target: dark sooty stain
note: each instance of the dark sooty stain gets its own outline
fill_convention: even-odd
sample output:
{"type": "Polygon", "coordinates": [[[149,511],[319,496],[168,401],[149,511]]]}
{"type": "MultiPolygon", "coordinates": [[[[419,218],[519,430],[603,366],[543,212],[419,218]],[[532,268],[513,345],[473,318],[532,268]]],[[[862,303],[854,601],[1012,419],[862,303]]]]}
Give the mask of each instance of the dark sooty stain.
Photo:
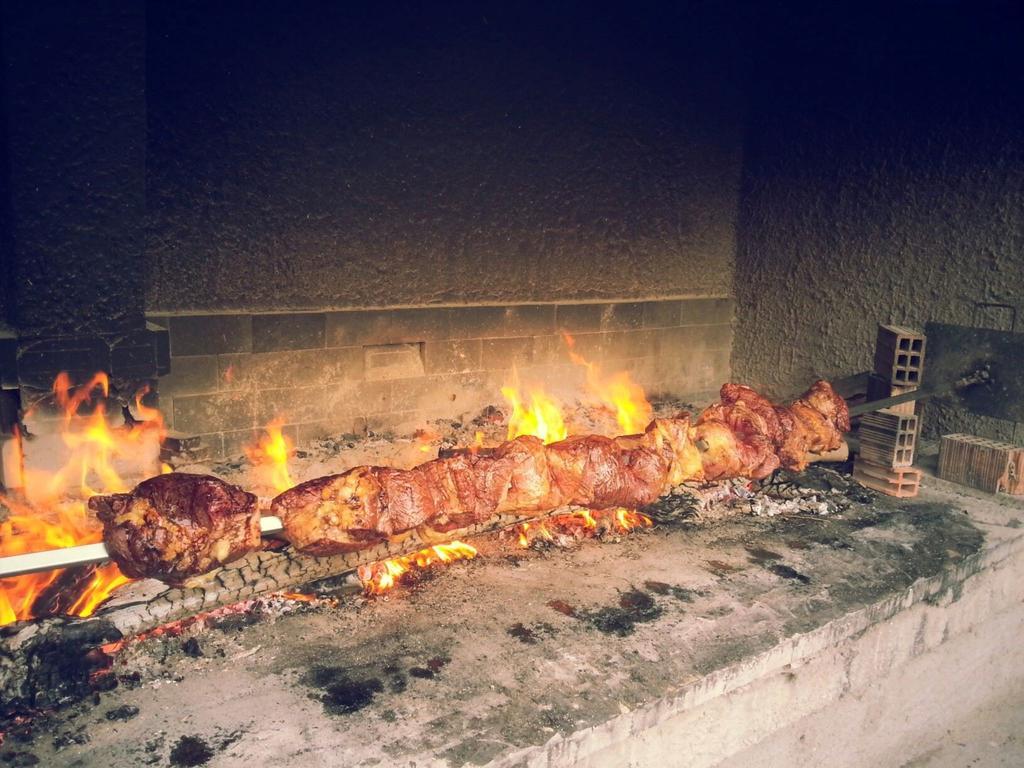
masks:
{"type": "Polygon", "coordinates": [[[534,632],[529,628],[520,623],[517,623],[507,629],[507,633],[521,642],[525,644],[536,644],[538,640],[534,632]]]}
{"type": "Polygon", "coordinates": [[[649,594],[636,589],[632,589],[620,595],[619,606],[625,610],[636,612],[647,612],[655,609],[656,607],[654,600],[649,594]]]}
{"type": "Polygon", "coordinates": [[[426,667],[431,671],[435,673],[439,672],[445,666],[450,663],[451,659],[443,656],[434,656],[426,662],[426,667]]]}
{"type": "Polygon", "coordinates": [[[182,736],[172,749],[170,755],[170,761],[172,765],[188,768],[204,765],[214,756],[214,750],[203,740],[194,736],[182,736]]]}
{"type": "Polygon", "coordinates": [[[791,567],[783,564],[776,563],[766,567],[770,572],[782,578],[786,579],[799,581],[803,584],[811,584],[811,578],[802,574],[791,567]]]}
{"type": "MultiPolygon", "coordinates": [[[[892,595],[906,588],[919,579],[936,577],[951,567],[976,554],[984,544],[985,534],[955,507],[941,503],[897,500],[879,496],[870,509],[854,508],[848,516],[823,518],[810,524],[796,518],[778,521],[779,532],[786,540],[795,536],[843,552],[843,562],[860,562],[862,567],[844,568],[838,573],[828,573],[828,615],[839,615],[892,595]],[[869,537],[859,533],[867,528],[874,530],[869,537]],[[862,514],[866,516],[868,524],[858,518],[862,514]]],[[[784,632],[805,632],[818,626],[825,616],[800,615],[785,622],[784,632]]],[[[815,558],[824,557],[826,564],[830,556],[827,550],[815,548],[815,558]]],[[[960,582],[955,579],[950,588],[955,594],[960,582]]],[[[777,573],[784,578],[790,578],[789,574],[777,573]]]]}
{"type": "Polygon", "coordinates": [[[520,623],[517,623],[508,628],[507,633],[520,642],[534,645],[537,641],[547,637],[553,637],[557,634],[554,627],[545,622],[536,622],[528,627],[520,623]]]}
{"type": "Polygon", "coordinates": [[[105,718],[109,721],[127,721],[137,716],[140,711],[139,707],[127,704],[113,709],[105,713],[105,718]]]}
{"type": "Polygon", "coordinates": [[[323,691],[319,698],[328,713],[335,715],[348,714],[363,709],[371,703],[375,695],[383,692],[384,686],[380,679],[370,678],[355,680],[349,678],[347,670],[340,667],[316,667],[310,671],[306,681],[310,685],[323,691]]]}
{"type": "Polygon", "coordinates": [[[413,677],[423,679],[432,679],[451,661],[450,658],[442,656],[436,656],[427,660],[423,666],[416,666],[412,667],[408,670],[408,674],[413,677]]]}
{"type": "Polygon", "coordinates": [[[773,551],[757,547],[747,546],[745,548],[749,555],[749,558],[753,563],[762,564],[768,561],[776,561],[782,559],[782,555],[773,551]]]}
{"type": "Polygon", "coordinates": [[[671,586],[670,593],[672,597],[681,602],[693,602],[695,595],[705,594],[707,593],[688,589],[677,586],[671,586]]]}
{"type": "Polygon", "coordinates": [[[620,596],[619,606],[610,606],[584,613],[582,617],[592,626],[603,633],[624,636],[632,634],[635,630],[636,624],[653,621],[662,614],[662,609],[658,607],[651,596],[634,588],[620,596]]]}
{"type": "Polygon", "coordinates": [[[14,768],[26,768],[40,764],[39,758],[33,753],[28,751],[14,751],[5,753],[2,758],[5,764],[14,768]]]}
{"type": "Polygon", "coordinates": [[[188,656],[195,658],[201,657],[204,655],[200,644],[197,638],[191,637],[182,644],[182,651],[188,656]]]}
{"type": "Polygon", "coordinates": [[[662,582],[649,580],[644,582],[644,589],[652,593],[662,596],[670,595],[681,602],[693,602],[695,596],[699,594],[697,591],[688,589],[676,585],[672,585],[662,582]]]}

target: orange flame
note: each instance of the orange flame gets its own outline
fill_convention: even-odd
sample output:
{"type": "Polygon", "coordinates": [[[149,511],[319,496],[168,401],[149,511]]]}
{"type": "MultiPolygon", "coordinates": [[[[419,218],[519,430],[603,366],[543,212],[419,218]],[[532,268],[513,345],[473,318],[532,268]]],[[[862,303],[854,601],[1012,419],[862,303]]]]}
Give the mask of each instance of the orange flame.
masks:
{"type": "Polygon", "coordinates": [[[447,544],[437,545],[423,549],[413,554],[358,567],[357,573],[366,591],[371,594],[381,594],[393,588],[401,576],[414,568],[424,569],[439,563],[448,563],[464,559],[473,559],[477,554],[477,550],[470,545],[459,541],[453,541],[447,544]]]}
{"type": "Polygon", "coordinates": [[[557,541],[552,531],[569,539],[590,538],[609,532],[626,533],[638,528],[645,528],[653,526],[653,521],[647,516],[634,510],[618,508],[597,511],[584,508],[578,508],[569,513],[556,515],[545,520],[519,524],[515,530],[520,548],[529,548],[540,539],[552,543],[557,541]]]}
{"type": "Polygon", "coordinates": [[[529,547],[530,541],[529,542],[528,532],[530,527],[529,523],[522,523],[518,529],[518,542],[520,547],[525,548],[529,547]]]}
{"type": "Polygon", "coordinates": [[[540,521],[534,524],[526,523],[520,524],[518,528],[518,542],[521,547],[526,548],[530,546],[532,541],[542,539],[547,542],[553,542],[555,538],[545,521],[540,521]],[[533,533],[529,534],[532,529],[533,533]]]}
{"type": "Polygon", "coordinates": [[[480,449],[484,447],[484,433],[480,430],[475,430],[474,439],[470,449],[471,453],[475,454],[479,452],[480,449]]]}
{"type": "Polygon", "coordinates": [[[653,526],[653,522],[651,518],[635,510],[630,510],[623,508],[618,508],[614,510],[614,519],[616,527],[620,530],[625,532],[642,527],[644,528],[653,526]]]}
{"type": "Polygon", "coordinates": [[[254,465],[260,483],[273,488],[278,493],[290,489],[294,484],[288,470],[288,461],[293,445],[290,439],[285,436],[282,431],[283,419],[278,418],[271,421],[265,428],[265,433],[256,445],[246,447],[245,452],[254,465]]]}
{"type": "Polygon", "coordinates": [[[417,443],[417,449],[423,453],[431,453],[434,449],[433,443],[441,438],[440,434],[432,430],[425,428],[421,428],[416,430],[413,436],[417,443]]]}
{"type": "Polygon", "coordinates": [[[560,403],[539,387],[531,387],[527,393],[529,405],[521,393],[517,373],[513,367],[513,382],[501,388],[502,394],[513,409],[509,419],[508,436],[510,440],[522,435],[532,435],[538,437],[545,443],[550,443],[565,439],[568,433],[561,412],[560,403]]]}
{"type": "Polygon", "coordinates": [[[605,377],[597,364],[588,361],[575,351],[575,341],[570,334],[563,332],[563,337],[568,348],[568,354],[573,363],[585,368],[588,392],[606,407],[614,412],[622,434],[634,434],[642,431],[652,419],[653,411],[642,387],[636,383],[625,370],[605,377]]]}
{"type": "MultiPolygon", "coordinates": [[[[108,424],[103,398],[92,402],[99,395],[106,399],[110,392],[108,376],[99,372],[83,386],[75,388],[67,373],[60,373],[52,386],[56,403],[62,409],[60,437],[69,454],[62,467],[54,473],[23,466],[26,452],[19,429],[15,428],[8,466],[18,465],[11,486],[21,488],[26,499],[3,498],[10,513],[0,525],[0,557],[100,541],[100,526],[87,512],[85,501],[94,494],[126,491],[127,484],[120,475],[124,471],[147,476],[159,471],[159,446],[166,432],[161,412],[142,403],[149,388],[140,389],[133,400],[139,419],[130,425],[113,427],[108,424]]],[[[35,616],[35,602],[60,580],[65,571],[51,571],[0,580],[0,625],[35,616]]],[[[89,616],[117,587],[129,581],[112,563],[94,569],[85,584],[71,584],[73,603],[63,611],[76,616],[89,616]]]]}

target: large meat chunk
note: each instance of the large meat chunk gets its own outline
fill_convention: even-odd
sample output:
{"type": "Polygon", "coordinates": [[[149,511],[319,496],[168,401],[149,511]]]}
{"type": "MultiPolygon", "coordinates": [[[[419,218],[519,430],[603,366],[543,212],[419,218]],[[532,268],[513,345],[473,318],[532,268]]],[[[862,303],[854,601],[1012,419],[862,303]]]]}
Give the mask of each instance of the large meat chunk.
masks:
{"type": "Polygon", "coordinates": [[[513,467],[511,459],[468,453],[462,453],[428,462],[417,467],[413,471],[423,475],[426,486],[430,489],[436,514],[428,523],[431,529],[443,532],[465,527],[485,521],[494,515],[507,494],[513,467]]]}
{"type": "Polygon", "coordinates": [[[842,434],[850,429],[849,411],[845,401],[835,392],[827,381],[819,380],[796,401],[790,407],[790,411],[795,419],[807,434],[807,452],[820,453],[834,450],[842,444],[842,434]]]}
{"type": "Polygon", "coordinates": [[[618,507],[635,508],[655,501],[664,489],[668,466],[662,457],[642,446],[634,446],[630,437],[617,441],[603,436],[590,435],[572,437],[546,446],[551,479],[564,503],[599,509],[618,507]]]}
{"type": "Polygon", "coordinates": [[[730,405],[741,403],[760,417],[764,423],[765,434],[776,448],[784,442],[785,432],[782,421],[775,406],[765,397],[748,386],[732,383],[725,383],[720,390],[720,398],[723,404],[730,405]]]}
{"type": "Polygon", "coordinates": [[[673,487],[689,480],[702,481],[704,477],[700,452],[691,437],[691,426],[689,414],[682,413],[673,418],[653,420],[647,427],[641,441],[643,445],[663,458],[667,465],[666,483],[668,487],[673,487]]]}
{"type": "Polygon", "coordinates": [[[741,400],[730,404],[720,403],[712,405],[702,413],[695,426],[695,436],[702,453],[702,461],[705,477],[710,480],[725,477],[746,477],[757,479],[765,477],[779,467],[779,459],[775,453],[769,425],[764,417],[741,400]]]}
{"type": "Polygon", "coordinates": [[[808,448],[811,443],[812,435],[801,420],[796,418],[791,409],[785,406],[776,406],[775,410],[783,429],[783,437],[777,449],[782,468],[793,471],[802,471],[808,465],[808,448]]]}
{"type": "Polygon", "coordinates": [[[436,512],[431,488],[424,473],[371,466],[359,466],[340,474],[317,478],[303,483],[278,495],[272,502],[270,511],[282,519],[285,535],[298,551],[313,555],[328,555],[362,549],[386,538],[412,529],[430,520],[436,512]]]}
{"type": "Polygon", "coordinates": [[[847,433],[851,427],[848,407],[844,399],[836,393],[830,384],[824,380],[818,380],[802,395],[799,401],[805,403],[816,410],[822,415],[841,433],[847,433]]]}
{"type": "Polygon", "coordinates": [[[207,572],[260,547],[260,528],[256,497],[215,477],[183,473],[173,473],[155,477],[142,482],[130,493],[91,497],[89,507],[103,523],[105,544],[111,557],[126,575],[137,578],[154,578],[174,584],[207,572]]]}
{"type": "Polygon", "coordinates": [[[532,436],[520,436],[497,447],[494,454],[496,458],[507,462],[510,469],[510,476],[508,489],[504,499],[499,505],[498,512],[537,512],[555,509],[566,503],[551,478],[546,447],[539,438],[532,436]]]}
{"type": "MultiPolygon", "coordinates": [[[[807,466],[809,452],[819,453],[837,448],[841,442],[841,434],[848,431],[850,427],[848,410],[845,402],[826,381],[819,380],[791,406],[777,406],[751,388],[743,385],[728,383],[721,387],[721,399],[725,409],[741,405],[753,412],[763,423],[742,419],[743,423],[725,415],[722,406],[712,406],[707,416],[724,420],[736,433],[741,442],[745,441],[744,434],[749,434],[751,430],[761,431],[769,440],[780,465],[789,470],[800,471],[807,466]]],[[[760,468],[762,472],[775,462],[770,460],[760,468]]]]}

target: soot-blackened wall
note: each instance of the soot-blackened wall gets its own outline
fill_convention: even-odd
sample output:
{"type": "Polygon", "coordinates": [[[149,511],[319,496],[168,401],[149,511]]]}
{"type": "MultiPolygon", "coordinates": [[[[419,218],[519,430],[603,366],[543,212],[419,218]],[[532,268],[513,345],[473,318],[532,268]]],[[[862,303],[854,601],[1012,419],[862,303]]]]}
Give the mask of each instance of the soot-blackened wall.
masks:
{"type": "Polygon", "coordinates": [[[150,5],[147,43],[149,311],[153,312],[310,309],[731,294],[736,206],[741,163],[742,103],[737,25],[724,5],[680,4],[639,14],[632,9],[611,14],[583,2],[522,10],[521,4],[388,4],[388,11],[342,3],[178,3],[150,5]]]}
{"type": "MultiPolygon", "coordinates": [[[[738,326],[733,355],[734,375],[782,394],[797,390],[813,376],[834,377],[870,369],[877,323],[921,325],[928,320],[999,327],[1024,331],[1024,86],[1020,36],[1022,21],[1019,5],[985,3],[888,4],[839,15],[829,5],[765,19],[754,64],[739,219],[736,285],[738,326]]],[[[1014,425],[973,418],[938,407],[927,408],[926,424],[936,431],[968,430],[1012,438],[1014,425]]]]}

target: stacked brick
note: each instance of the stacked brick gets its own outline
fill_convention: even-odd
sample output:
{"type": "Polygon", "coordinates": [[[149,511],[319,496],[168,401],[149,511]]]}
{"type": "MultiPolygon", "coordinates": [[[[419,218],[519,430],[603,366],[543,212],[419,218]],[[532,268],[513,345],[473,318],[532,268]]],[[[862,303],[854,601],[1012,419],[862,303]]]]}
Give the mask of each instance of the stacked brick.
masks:
{"type": "MultiPolygon", "coordinates": [[[[864,485],[891,496],[908,498],[916,496],[919,489],[921,472],[912,467],[920,415],[915,415],[914,402],[909,402],[862,416],[860,430],[860,450],[854,466],[854,477],[864,485]]],[[[868,400],[878,400],[916,390],[921,383],[924,362],[925,338],[920,332],[900,326],[879,326],[874,363],[875,370],[868,382],[868,400]]]]}
{"type": "Polygon", "coordinates": [[[1024,495],[1024,447],[976,436],[963,434],[951,434],[941,437],[938,470],[938,477],[992,493],[1002,492],[1014,495],[1024,495]]]}
{"type": "MultiPolygon", "coordinates": [[[[900,326],[883,325],[879,326],[874,361],[874,372],[870,375],[868,385],[868,400],[883,399],[916,390],[920,385],[923,373],[925,346],[926,340],[923,334],[916,330],[900,326]]],[[[913,401],[892,407],[891,410],[906,414],[915,414],[915,405],[913,401]]]]}

